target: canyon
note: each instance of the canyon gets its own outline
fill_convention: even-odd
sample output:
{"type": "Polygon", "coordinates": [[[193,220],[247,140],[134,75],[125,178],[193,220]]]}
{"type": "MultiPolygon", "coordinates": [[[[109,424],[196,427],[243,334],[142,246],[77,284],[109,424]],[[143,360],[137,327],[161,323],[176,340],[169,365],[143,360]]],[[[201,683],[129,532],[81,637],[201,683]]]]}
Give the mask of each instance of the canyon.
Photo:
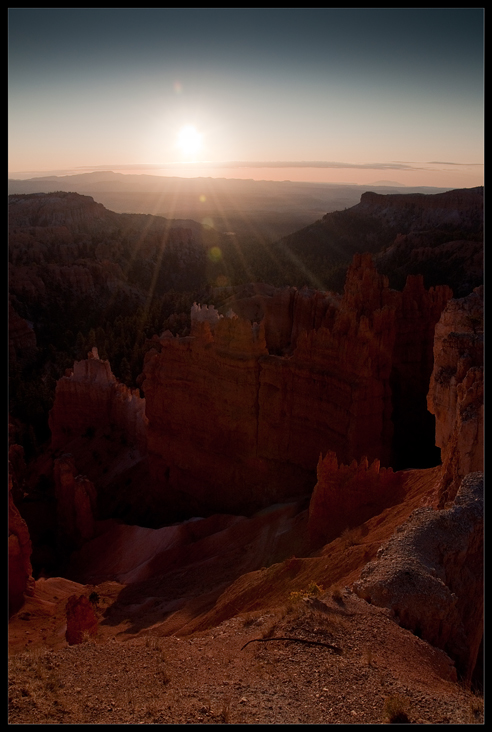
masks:
{"type": "MultiPolygon", "coordinates": [[[[165,328],[148,337],[138,386],[123,384],[94,344],[57,379],[49,419],[50,441],[28,460],[18,438],[26,429],[11,417],[9,532],[10,649],[14,655],[35,647],[58,652],[81,644],[106,647],[113,637],[123,646],[155,637],[171,645],[178,638],[209,638],[240,618],[259,617],[300,600],[293,615],[286,611],[268,637],[288,633],[289,617],[304,640],[311,617],[333,616],[341,593],[367,634],[382,621],[391,623],[391,643],[413,643],[409,658],[435,650],[434,672],[440,683],[480,686],[483,664],[483,287],[477,286],[458,298],[447,282],[426,287],[424,275],[410,271],[401,290],[394,289],[379,263],[384,252],[354,252],[341,292],[260,283],[208,288],[190,307],[187,331],[165,328]]],[[[38,342],[29,320],[37,309],[48,266],[29,264],[26,231],[42,250],[51,236],[57,247],[83,247],[89,218],[100,238],[105,210],[74,197],[68,200],[87,213],[31,214],[44,198],[25,198],[28,214],[15,215],[10,347],[18,367],[31,361],[38,342]]],[[[395,247],[420,232],[449,225],[454,242],[457,226],[478,233],[482,221],[475,213],[481,195],[459,191],[446,198],[363,194],[360,205],[398,229],[409,210],[417,224],[393,237],[395,247]]],[[[85,297],[130,288],[122,261],[114,263],[120,220],[109,217],[116,228],[99,245],[99,265],[114,275],[69,287],[85,297]]],[[[208,251],[198,229],[166,228],[170,251],[183,247],[182,262],[194,261],[198,273],[208,251]]],[[[95,262],[80,260],[81,249],[68,256],[67,268],[87,271],[95,262]]],[[[410,659],[397,669],[400,679],[415,672],[410,659]]]]}

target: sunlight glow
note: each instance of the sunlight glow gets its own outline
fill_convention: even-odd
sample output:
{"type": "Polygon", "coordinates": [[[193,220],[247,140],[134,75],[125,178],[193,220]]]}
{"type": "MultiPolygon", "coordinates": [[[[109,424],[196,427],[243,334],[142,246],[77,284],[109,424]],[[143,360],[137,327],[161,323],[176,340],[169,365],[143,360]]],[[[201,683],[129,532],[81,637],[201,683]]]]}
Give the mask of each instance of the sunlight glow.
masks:
{"type": "Polygon", "coordinates": [[[177,145],[185,155],[193,155],[201,149],[201,145],[202,135],[191,125],[187,125],[182,128],[178,134],[178,141],[177,145]]]}

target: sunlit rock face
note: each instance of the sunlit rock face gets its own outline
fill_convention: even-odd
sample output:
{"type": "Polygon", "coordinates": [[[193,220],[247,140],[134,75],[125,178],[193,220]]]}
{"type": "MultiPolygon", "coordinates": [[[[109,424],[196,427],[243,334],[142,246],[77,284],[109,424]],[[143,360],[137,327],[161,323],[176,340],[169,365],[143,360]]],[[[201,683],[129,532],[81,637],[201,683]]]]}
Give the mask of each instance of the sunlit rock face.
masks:
{"type": "MultiPolygon", "coordinates": [[[[386,279],[378,274],[369,255],[356,255],[350,268],[343,297],[316,294],[311,300],[288,289],[274,294],[262,304],[264,319],[258,324],[230,313],[228,318],[196,309],[191,338],[162,337],[159,353],[149,354],[144,367],[149,460],[153,481],[171,505],[192,511],[250,511],[278,500],[312,491],[319,455],[331,449],[344,464],[366,457],[372,463],[376,458],[384,468],[393,462],[394,410],[414,412],[417,395],[425,413],[425,401],[432,365],[433,328],[452,292],[446,287],[425,290],[419,277],[409,278],[403,293],[390,290],[386,279]],[[272,355],[269,351],[277,319],[281,339],[273,345],[287,347],[287,356],[272,355]],[[319,327],[300,327],[314,323],[319,327]]],[[[409,422],[418,428],[418,418],[409,422]]]]}
{"type": "Polygon", "coordinates": [[[428,396],[428,408],[436,417],[436,443],[441,449],[443,473],[440,489],[441,506],[453,499],[463,477],[473,471],[482,471],[484,458],[483,443],[483,286],[464,298],[449,301],[436,327],[434,349],[434,364],[428,396]]]}

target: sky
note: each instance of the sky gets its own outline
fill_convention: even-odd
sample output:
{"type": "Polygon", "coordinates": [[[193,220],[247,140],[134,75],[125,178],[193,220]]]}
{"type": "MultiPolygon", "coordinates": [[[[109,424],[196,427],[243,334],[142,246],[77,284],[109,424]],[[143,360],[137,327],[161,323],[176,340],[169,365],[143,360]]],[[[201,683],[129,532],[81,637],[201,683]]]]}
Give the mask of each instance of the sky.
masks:
{"type": "Polygon", "coordinates": [[[109,170],[132,173],[367,184],[386,183],[415,186],[470,187],[483,184],[484,138],[484,12],[482,8],[255,9],[9,8],[8,17],[9,100],[8,105],[9,176],[16,177],[109,170]]]}

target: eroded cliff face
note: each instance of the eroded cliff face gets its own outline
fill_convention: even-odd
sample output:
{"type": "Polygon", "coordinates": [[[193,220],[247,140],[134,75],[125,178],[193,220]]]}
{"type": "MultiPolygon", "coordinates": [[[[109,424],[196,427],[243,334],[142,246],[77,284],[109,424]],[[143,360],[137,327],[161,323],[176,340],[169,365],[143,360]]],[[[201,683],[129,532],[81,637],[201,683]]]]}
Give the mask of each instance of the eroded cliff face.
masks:
{"type": "Polygon", "coordinates": [[[33,595],[34,581],[32,575],[31,557],[32,545],[27,525],[15,504],[12,494],[12,479],[9,474],[9,505],[8,522],[9,528],[8,551],[8,576],[9,610],[10,614],[17,612],[24,602],[25,595],[33,595]]]}
{"type": "Polygon", "coordinates": [[[97,494],[94,484],[85,476],[79,474],[72,456],[68,454],[54,461],[54,471],[55,493],[57,503],[58,548],[63,552],[70,552],[81,547],[84,543],[93,538],[95,533],[97,513],[97,494]]]}
{"type": "Polygon", "coordinates": [[[407,231],[424,231],[439,228],[447,228],[451,230],[456,227],[466,231],[479,229],[483,224],[483,186],[470,189],[458,189],[430,196],[423,194],[395,194],[385,195],[372,192],[366,192],[361,195],[361,202],[353,209],[375,215],[388,224],[401,226],[405,221],[407,231]]]}
{"type": "Polygon", "coordinates": [[[274,293],[260,304],[265,316],[259,325],[238,317],[220,317],[215,313],[197,318],[190,338],[162,337],[159,353],[149,354],[144,369],[149,460],[154,486],[171,505],[191,511],[248,511],[313,490],[319,454],[331,449],[344,464],[366,457],[371,462],[378,458],[383,466],[391,465],[393,452],[394,410],[414,412],[417,393],[423,407],[432,366],[433,329],[451,292],[447,287],[425,290],[419,277],[409,278],[403,293],[389,289],[387,279],[377,274],[370,255],[356,255],[350,268],[343,297],[316,294],[311,300],[289,289],[274,293]],[[281,346],[293,355],[280,356],[269,353],[269,345],[275,350],[281,346]],[[305,329],[301,325],[315,323],[318,328],[305,329]],[[271,333],[282,334],[275,344],[271,333]]]}
{"type": "Polygon", "coordinates": [[[404,496],[402,471],[394,473],[392,469],[381,468],[379,460],[375,460],[371,463],[364,457],[359,463],[355,460],[349,465],[339,464],[336,454],[330,450],[324,457],[320,456],[317,468],[317,482],[310,500],[308,528],[312,547],[320,547],[341,535],[344,530],[359,526],[388,507],[400,502],[404,496]]]}
{"type": "Polygon", "coordinates": [[[421,277],[409,277],[403,293],[390,289],[386,278],[378,274],[369,255],[356,255],[349,270],[343,296],[288,289],[264,291],[252,301],[243,297],[243,308],[255,308],[264,315],[259,325],[230,311],[225,316],[212,307],[195,305],[192,310],[192,334],[184,339],[165,332],[147,355],[144,370],[144,400],[116,380],[108,362],[99,360],[96,351],[89,359],[75,363],[73,372],[59,381],[50,420],[53,447],[60,450],[76,438],[117,425],[126,441],[148,457],[149,478],[145,492],[162,517],[200,515],[216,512],[249,513],[273,503],[313,492],[319,456],[333,450],[342,465],[365,459],[385,467],[395,466],[395,457],[408,440],[407,453],[416,462],[403,467],[420,467],[421,453],[413,451],[428,419],[425,400],[431,372],[434,327],[452,292],[446,287],[424,289],[421,277]],[[280,348],[285,355],[271,354],[280,348]]]}
{"type": "Polygon", "coordinates": [[[49,424],[52,435],[52,447],[56,450],[66,445],[72,439],[85,433],[91,435],[114,424],[123,432],[129,442],[136,445],[144,452],[146,448],[146,433],[145,400],[141,398],[137,390],[132,390],[119,382],[113,374],[108,361],[99,359],[97,349],[93,348],[88,359],[74,363],[73,371],[59,380],[56,389],[54,405],[49,417],[49,424]]]}
{"type": "Polygon", "coordinates": [[[479,287],[465,298],[449,301],[436,327],[434,347],[434,362],[427,402],[429,411],[436,416],[436,445],[441,448],[443,472],[440,488],[441,507],[453,500],[463,477],[471,472],[482,471],[484,458],[483,441],[483,287],[479,287]]]}

